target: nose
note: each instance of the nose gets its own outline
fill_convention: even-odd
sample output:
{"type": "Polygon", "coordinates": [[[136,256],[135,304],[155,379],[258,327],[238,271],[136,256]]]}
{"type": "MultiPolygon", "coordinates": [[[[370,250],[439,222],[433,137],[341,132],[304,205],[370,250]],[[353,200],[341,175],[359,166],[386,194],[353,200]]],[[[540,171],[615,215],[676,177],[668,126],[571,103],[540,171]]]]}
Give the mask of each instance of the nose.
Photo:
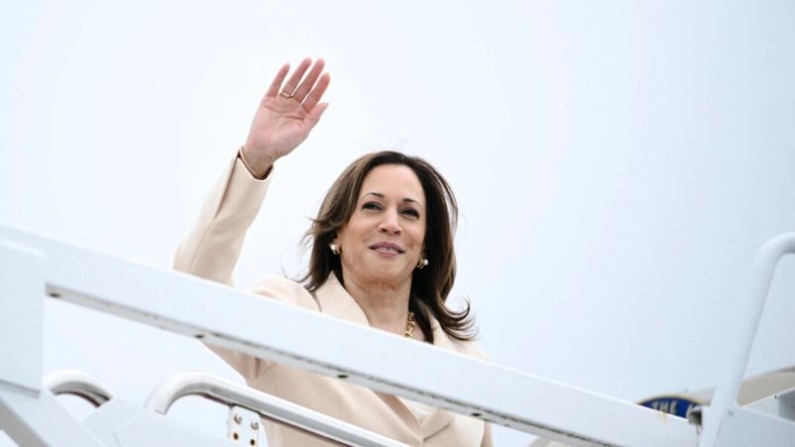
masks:
{"type": "Polygon", "coordinates": [[[392,234],[399,234],[401,231],[399,220],[398,212],[394,210],[389,210],[382,214],[382,219],[379,225],[379,231],[383,233],[392,234]]]}

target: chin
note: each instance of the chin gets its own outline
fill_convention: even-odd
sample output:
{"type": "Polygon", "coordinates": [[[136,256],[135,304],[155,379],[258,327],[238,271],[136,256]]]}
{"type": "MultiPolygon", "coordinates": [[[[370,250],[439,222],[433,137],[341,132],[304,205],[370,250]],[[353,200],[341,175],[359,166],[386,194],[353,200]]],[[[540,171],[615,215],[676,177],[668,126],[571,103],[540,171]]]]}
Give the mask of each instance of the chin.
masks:
{"type": "Polygon", "coordinates": [[[385,283],[398,283],[407,279],[411,279],[411,274],[406,274],[405,268],[397,268],[391,269],[392,268],[374,271],[373,271],[368,275],[372,281],[376,282],[385,283]]]}

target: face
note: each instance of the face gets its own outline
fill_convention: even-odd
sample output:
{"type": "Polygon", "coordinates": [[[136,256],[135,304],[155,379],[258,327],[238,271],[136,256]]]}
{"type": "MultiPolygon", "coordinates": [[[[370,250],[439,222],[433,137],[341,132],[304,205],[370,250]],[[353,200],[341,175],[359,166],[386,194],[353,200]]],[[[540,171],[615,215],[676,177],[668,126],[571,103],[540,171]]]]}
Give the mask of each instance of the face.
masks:
{"type": "Polygon", "coordinates": [[[351,281],[361,286],[372,285],[394,287],[410,287],[413,271],[423,254],[423,245],[426,229],[426,207],[425,196],[419,179],[411,169],[404,165],[381,165],[372,169],[364,179],[353,214],[349,220],[338,233],[334,241],[341,249],[341,258],[343,277],[346,282],[351,281]]]}

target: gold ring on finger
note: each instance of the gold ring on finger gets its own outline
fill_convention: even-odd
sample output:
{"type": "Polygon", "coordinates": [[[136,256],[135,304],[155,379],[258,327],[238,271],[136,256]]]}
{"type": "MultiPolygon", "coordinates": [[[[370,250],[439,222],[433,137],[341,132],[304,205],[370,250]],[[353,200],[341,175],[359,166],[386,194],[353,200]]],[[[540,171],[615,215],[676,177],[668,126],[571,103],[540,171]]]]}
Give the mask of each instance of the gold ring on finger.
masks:
{"type": "Polygon", "coordinates": [[[289,94],[284,91],[281,91],[278,95],[289,99],[293,97],[294,95],[294,93],[289,93],[289,94]]]}

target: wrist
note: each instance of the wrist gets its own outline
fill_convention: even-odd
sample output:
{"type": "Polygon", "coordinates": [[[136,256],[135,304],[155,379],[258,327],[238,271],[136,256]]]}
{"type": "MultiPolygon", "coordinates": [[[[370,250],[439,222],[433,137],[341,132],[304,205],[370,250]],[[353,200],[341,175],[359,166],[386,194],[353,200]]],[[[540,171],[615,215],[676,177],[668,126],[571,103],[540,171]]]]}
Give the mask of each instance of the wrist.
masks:
{"type": "Polygon", "coordinates": [[[266,178],[270,172],[273,164],[276,160],[263,156],[252,156],[251,150],[245,144],[238,150],[238,156],[242,163],[253,177],[259,180],[262,180],[266,178]]]}

